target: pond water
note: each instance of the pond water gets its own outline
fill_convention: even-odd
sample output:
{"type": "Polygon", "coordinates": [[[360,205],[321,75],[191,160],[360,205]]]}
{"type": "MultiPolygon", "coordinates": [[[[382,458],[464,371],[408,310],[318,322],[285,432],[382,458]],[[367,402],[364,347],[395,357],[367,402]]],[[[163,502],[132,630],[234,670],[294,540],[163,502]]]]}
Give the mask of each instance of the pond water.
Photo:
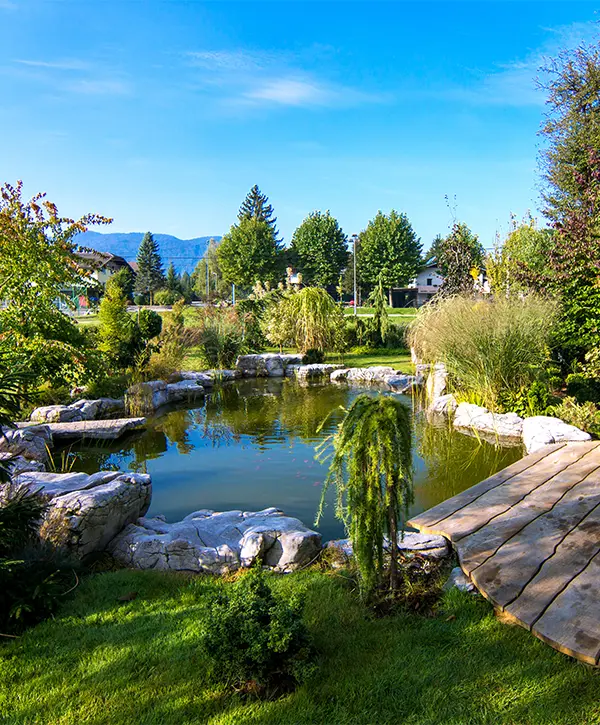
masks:
{"type": "MultiPolygon", "coordinates": [[[[145,431],[120,441],[73,448],[78,460],[73,470],[92,472],[99,470],[126,470],[150,473],[153,481],[153,497],[149,515],[164,514],[168,521],[175,521],[198,509],[226,510],[230,509],[257,510],[274,506],[312,526],[320,498],[327,467],[315,460],[315,447],[335,429],[347,407],[363,389],[338,385],[319,385],[301,386],[291,380],[262,379],[242,381],[216,389],[190,408],[171,410],[151,419],[145,431]]],[[[414,415],[415,441],[415,501],[410,511],[411,516],[473,485],[521,457],[521,448],[501,448],[452,431],[447,424],[437,427],[427,423],[422,412],[414,415]]],[[[325,540],[344,536],[343,525],[335,519],[331,495],[319,528],[325,540]]],[[[399,396],[408,406],[412,404],[410,397],[399,396]]],[[[377,395],[381,390],[370,388],[367,392],[377,395]]]]}

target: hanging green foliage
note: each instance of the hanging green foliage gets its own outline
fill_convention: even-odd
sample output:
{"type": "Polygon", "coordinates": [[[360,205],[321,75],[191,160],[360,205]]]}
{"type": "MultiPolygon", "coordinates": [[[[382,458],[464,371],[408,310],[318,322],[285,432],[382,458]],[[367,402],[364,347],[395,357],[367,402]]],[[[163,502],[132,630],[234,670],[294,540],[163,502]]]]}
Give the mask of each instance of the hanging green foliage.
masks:
{"type": "MultiPolygon", "coordinates": [[[[324,485],[317,517],[318,524],[323,511],[327,490],[332,483],[336,489],[336,516],[343,521],[352,542],[354,554],[359,570],[363,591],[367,593],[384,582],[384,536],[388,536],[390,544],[396,542],[409,506],[413,499],[412,472],[412,429],[409,409],[394,397],[381,395],[374,397],[362,393],[354,401],[334,436],[320,447],[318,455],[322,460],[328,457],[329,443],[333,449],[329,471],[324,485]]],[[[390,545],[389,585],[392,590],[398,588],[398,545],[390,545]]]]}

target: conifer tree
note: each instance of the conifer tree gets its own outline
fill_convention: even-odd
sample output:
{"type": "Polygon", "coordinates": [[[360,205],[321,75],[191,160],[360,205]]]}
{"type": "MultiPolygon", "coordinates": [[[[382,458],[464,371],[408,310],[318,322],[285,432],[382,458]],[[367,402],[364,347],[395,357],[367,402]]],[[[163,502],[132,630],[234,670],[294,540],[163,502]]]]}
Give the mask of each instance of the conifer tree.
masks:
{"type": "Polygon", "coordinates": [[[241,222],[246,219],[252,219],[266,223],[272,231],[276,240],[278,237],[278,231],[276,227],[277,218],[273,216],[274,212],[272,205],[270,204],[267,196],[260,191],[259,187],[255,184],[249,191],[238,212],[238,218],[241,222]]]}
{"type": "Polygon", "coordinates": [[[181,281],[175,269],[173,262],[171,261],[168,267],[166,277],[166,288],[170,291],[177,292],[181,290],[181,281]]]}
{"type": "Polygon", "coordinates": [[[138,269],[136,277],[135,290],[139,293],[149,295],[152,303],[154,292],[161,288],[164,284],[164,277],[161,259],[158,244],[154,239],[150,232],[146,232],[139,247],[137,258],[138,269]]]}

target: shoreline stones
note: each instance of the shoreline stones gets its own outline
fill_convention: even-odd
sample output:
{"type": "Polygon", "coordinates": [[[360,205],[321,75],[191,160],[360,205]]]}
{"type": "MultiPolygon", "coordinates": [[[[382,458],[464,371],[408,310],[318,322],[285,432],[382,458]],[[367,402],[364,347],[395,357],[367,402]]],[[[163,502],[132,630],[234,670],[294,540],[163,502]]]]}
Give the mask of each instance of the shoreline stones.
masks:
{"type": "Polygon", "coordinates": [[[105,418],[125,409],[124,399],[101,398],[94,400],[81,399],[70,405],[55,405],[39,407],[30,414],[30,421],[36,423],[73,422],[86,421],[105,418]]]}
{"type": "Polygon", "coordinates": [[[533,416],[535,417],[526,418],[523,423],[523,442],[528,453],[532,453],[547,445],[555,443],[571,441],[584,441],[591,440],[591,435],[572,425],[566,423],[560,419],[546,416],[533,416]]]}
{"type": "Polygon", "coordinates": [[[5,453],[14,456],[21,456],[26,459],[40,462],[45,464],[48,459],[48,449],[52,444],[52,436],[48,426],[40,425],[33,428],[34,429],[24,428],[4,429],[0,430],[0,453],[5,453]]]}
{"type": "MultiPolygon", "coordinates": [[[[450,548],[448,542],[443,536],[428,534],[417,532],[405,532],[403,537],[400,533],[397,540],[398,549],[401,553],[412,556],[417,555],[432,559],[440,559],[450,555],[450,548]]],[[[331,549],[342,556],[345,560],[349,560],[353,555],[353,547],[350,539],[330,540],[325,544],[325,549],[331,549]]],[[[383,546],[389,549],[389,543],[387,539],[383,546]]]]}
{"type": "Polygon", "coordinates": [[[483,407],[468,403],[460,403],[456,408],[453,422],[454,428],[467,432],[474,431],[508,442],[515,441],[520,443],[523,429],[523,419],[515,413],[496,414],[483,407]]]}
{"type": "Polygon", "coordinates": [[[190,514],[181,521],[168,524],[163,517],[143,518],[127,527],[111,541],[108,550],[118,561],[133,568],[214,573],[225,573],[252,566],[257,560],[275,571],[288,572],[307,564],[317,556],[321,549],[321,535],[307,528],[300,520],[286,516],[274,507],[257,512],[199,510],[190,514]]]}
{"type": "Polygon", "coordinates": [[[302,355],[298,354],[285,354],[268,353],[264,354],[254,354],[242,355],[238,357],[235,366],[236,370],[240,372],[241,376],[245,378],[254,377],[285,377],[287,370],[290,366],[300,366],[302,363],[302,355]]]}
{"type": "Polygon", "coordinates": [[[203,386],[198,379],[185,379],[174,383],[168,383],[162,380],[151,381],[134,385],[127,390],[126,401],[130,407],[142,413],[151,413],[168,404],[181,402],[188,399],[203,396],[205,391],[203,386]]]}

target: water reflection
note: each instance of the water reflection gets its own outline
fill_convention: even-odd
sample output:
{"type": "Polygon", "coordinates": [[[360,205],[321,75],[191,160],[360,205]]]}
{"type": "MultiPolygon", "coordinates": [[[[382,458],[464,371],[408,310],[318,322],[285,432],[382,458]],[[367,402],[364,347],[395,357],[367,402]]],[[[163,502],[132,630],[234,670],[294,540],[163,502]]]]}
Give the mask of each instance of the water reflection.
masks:
{"type": "MultiPolygon", "coordinates": [[[[173,410],[149,421],[148,429],[122,441],[79,448],[77,470],[121,469],[151,473],[153,480],[153,500],[150,514],[163,513],[170,520],[176,520],[200,508],[254,510],[274,505],[312,525],[326,469],[314,460],[315,445],[334,430],[348,405],[362,390],[343,386],[320,385],[300,386],[289,380],[268,379],[237,382],[215,390],[191,409],[173,410]]],[[[410,513],[425,509],[469,487],[520,457],[520,450],[499,448],[456,433],[448,425],[432,426],[421,412],[414,415],[415,437],[415,502],[410,513]]],[[[343,530],[329,505],[320,527],[325,537],[342,536],[343,530]]],[[[369,394],[377,394],[377,389],[369,388],[369,394]]]]}

